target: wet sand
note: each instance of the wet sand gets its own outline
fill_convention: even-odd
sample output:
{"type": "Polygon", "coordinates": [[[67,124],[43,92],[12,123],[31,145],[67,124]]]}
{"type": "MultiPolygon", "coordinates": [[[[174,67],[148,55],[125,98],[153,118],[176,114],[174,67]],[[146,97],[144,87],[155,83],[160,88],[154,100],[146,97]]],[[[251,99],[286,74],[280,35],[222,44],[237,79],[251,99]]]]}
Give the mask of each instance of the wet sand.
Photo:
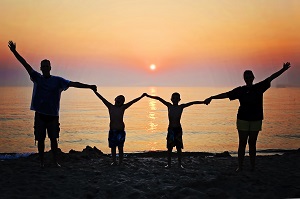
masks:
{"type": "Polygon", "coordinates": [[[290,151],[282,155],[262,156],[257,156],[257,167],[255,171],[250,171],[249,158],[245,158],[245,169],[241,172],[235,172],[237,164],[237,158],[227,153],[216,154],[197,152],[183,152],[183,161],[184,169],[177,168],[177,154],[173,154],[171,169],[165,169],[166,161],[166,152],[150,152],[131,154],[126,154],[123,165],[115,166],[110,166],[111,160],[110,156],[95,148],[88,147],[81,152],[77,152],[72,150],[68,153],[59,153],[60,169],[51,164],[51,152],[45,155],[45,168],[40,168],[37,154],[17,159],[0,161],[1,186],[0,198],[295,198],[300,197],[300,150],[290,151]]]}

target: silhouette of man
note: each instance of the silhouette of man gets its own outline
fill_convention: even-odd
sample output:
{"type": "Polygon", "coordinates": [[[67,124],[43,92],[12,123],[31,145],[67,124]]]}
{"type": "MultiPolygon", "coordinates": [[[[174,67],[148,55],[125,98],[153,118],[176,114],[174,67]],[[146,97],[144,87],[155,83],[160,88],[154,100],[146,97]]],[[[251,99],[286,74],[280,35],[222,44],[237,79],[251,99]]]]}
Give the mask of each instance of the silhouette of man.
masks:
{"type": "Polygon", "coordinates": [[[41,74],[34,70],[26,61],[16,50],[16,44],[9,40],[8,46],[17,59],[25,68],[34,84],[33,89],[31,105],[30,109],[35,111],[34,126],[34,130],[35,140],[38,141],[38,150],[40,159],[41,167],[44,167],[44,155],[46,132],[47,131],[49,137],[51,142],[51,152],[52,150],[54,164],[59,167],[60,167],[57,161],[57,155],[58,144],[57,140],[59,137],[60,126],[59,119],[59,112],[60,104],[61,92],[68,89],[69,87],[84,88],[89,88],[96,92],[97,88],[95,85],[82,84],[84,83],[70,81],[58,76],[54,76],[50,74],[51,69],[51,65],[49,60],[42,60],[41,63],[40,69],[43,73],[41,74]]]}

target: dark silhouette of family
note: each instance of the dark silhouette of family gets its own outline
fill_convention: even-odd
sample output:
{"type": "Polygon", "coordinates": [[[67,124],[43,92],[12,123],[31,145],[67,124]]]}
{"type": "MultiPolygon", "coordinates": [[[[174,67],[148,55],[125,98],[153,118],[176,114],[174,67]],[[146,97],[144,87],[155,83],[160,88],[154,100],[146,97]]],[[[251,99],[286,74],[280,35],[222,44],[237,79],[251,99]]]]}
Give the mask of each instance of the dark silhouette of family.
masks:
{"type": "Polygon", "coordinates": [[[97,92],[97,86],[71,81],[58,76],[50,75],[51,65],[50,61],[46,59],[41,61],[40,69],[42,74],[34,70],[16,50],[16,44],[10,40],[7,45],[19,62],[24,66],[30,77],[33,83],[33,91],[30,109],[35,111],[34,124],[34,133],[35,139],[38,143],[38,150],[41,167],[44,167],[44,155],[46,132],[51,142],[51,149],[55,166],[60,167],[57,161],[58,140],[60,131],[59,114],[61,92],[66,90],[70,87],[91,89],[105,105],[108,109],[110,119],[108,141],[112,156],[112,165],[122,164],[123,160],[124,150],[123,150],[126,134],[125,130],[124,117],[125,110],[145,96],[159,101],[168,108],[168,115],[169,123],[167,135],[167,141],[168,159],[166,168],[171,168],[171,156],[173,148],[176,147],[178,158],[178,167],[183,168],[181,160],[183,145],[182,135],[183,133],[180,122],[184,107],[185,108],[195,104],[210,104],[212,100],[229,98],[231,100],[239,100],[240,104],[237,115],[236,125],[239,137],[238,154],[238,167],[236,171],[241,171],[243,168],[243,164],[247,142],[249,146],[249,153],[251,166],[251,170],[255,170],[256,146],[257,138],[259,133],[262,129],[263,111],[263,95],[265,91],[269,89],[273,80],[291,67],[289,62],[284,63],[282,68],[263,81],[253,84],[255,78],[252,70],[246,70],[243,75],[246,85],[237,87],[230,91],[209,97],[203,101],[194,101],[182,104],[179,104],[180,100],[180,94],[175,92],[171,95],[171,103],[158,96],[152,96],[145,93],[125,104],[125,97],[122,95],[116,96],[114,104],[106,100],[102,95],[97,92]],[[116,155],[116,150],[117,146],[119,151],[119,161],[117,164],[116,155]]]}

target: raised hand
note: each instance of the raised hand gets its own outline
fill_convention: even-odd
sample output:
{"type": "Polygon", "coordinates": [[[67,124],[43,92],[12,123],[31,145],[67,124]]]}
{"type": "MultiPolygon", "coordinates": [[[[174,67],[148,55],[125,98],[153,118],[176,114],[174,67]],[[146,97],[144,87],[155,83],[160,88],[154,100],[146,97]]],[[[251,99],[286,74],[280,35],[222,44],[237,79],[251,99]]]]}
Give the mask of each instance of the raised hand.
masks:
{"type": "Polygon", "coordinates": [[[11,51],[15,51],[16,49],[16,43],[12,42],[14,41],[9,41],[8,43],[8,47],[9,47],[11,51]]]}
{"type": "Polygon", "coordinates": [[[290,62],[285,62],[287,63],[283,63],[283,69],[287,70],[288,69],[291,67],[290,62]]]}

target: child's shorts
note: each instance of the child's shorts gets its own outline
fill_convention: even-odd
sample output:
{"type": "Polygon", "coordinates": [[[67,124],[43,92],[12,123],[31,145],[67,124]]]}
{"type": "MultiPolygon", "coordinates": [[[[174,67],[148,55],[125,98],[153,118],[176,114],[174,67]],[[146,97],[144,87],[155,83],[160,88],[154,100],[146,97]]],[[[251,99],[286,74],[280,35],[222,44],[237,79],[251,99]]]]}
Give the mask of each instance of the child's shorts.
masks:
{"type": "Polygon", "coordinates": [[[170,127],[168,128],[167,141],[167,149],[172,148],[176,146],[176,148],[180,148],[183,149],[182,131],[182,128],[180,127],[170,127]]]}
{"type": "Polygon", "coordinates": [[[35,140],[40,141],[41,141],[45,140],[46,136],[46,132],[47,130],[48,136],[51,139],[55,139],[59,138],[60,127],[59,118],[58,116],[52,116],[43,114],[36,112],[35,111],[34,126],[34,130],[35,140]]]}
{"type": "Polygon", "coordinates": [[[123,130],[110,130],[109,133],[108,140],[109,144],[109,148],[115,147],[119,146],[117,147],[123,147],[124,145],[126,134],[127,133],[123,130]]]}

